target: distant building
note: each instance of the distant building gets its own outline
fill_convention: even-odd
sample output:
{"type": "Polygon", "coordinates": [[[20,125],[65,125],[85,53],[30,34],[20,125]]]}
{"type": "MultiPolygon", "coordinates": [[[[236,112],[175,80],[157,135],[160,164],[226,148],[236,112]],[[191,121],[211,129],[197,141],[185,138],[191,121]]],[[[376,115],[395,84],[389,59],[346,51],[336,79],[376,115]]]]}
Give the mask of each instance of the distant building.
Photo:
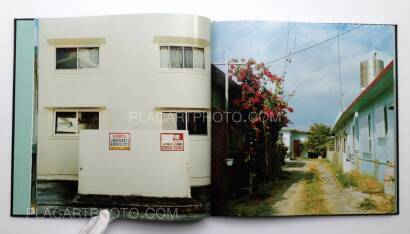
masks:
{"type": "MultiPolygon", "coordinates": [[[[328,159],[342,166],[344,173],[355,169],[364,174],[375,176],[378,180],[383,181],[385,170],[389,163],[395,163],[396,121],[396,107],[394,89],[394,64],[392,60],[385,68],[381,68],[377,76],[370,79],[362,79],[366,74],[371,74],[365,69],[379,69],[375,67],[365,67],[363,62],[361,65],[362,81],[362,90],[352,103],[339,115],[331,131],[335,136],[335,151],[328,152],[328,159]]],[[[380,60],[373,60],[374,64],[380,63],[380,60]]],[[[372,60],[368,60],[370,65],[372,60]]]]}
{"type": "Polygon", "coordinates": [[[294,159],[297,157],[302,157],[307,158],[308,156],[308,151],[303,148],[303,144],[307,141],[309,133],[310,132],[306,131],[295,129],[285,128],[280,131],[281,140],[284,145],[288,148],[288,150],[287,154],[290,159],[294,159]]]}

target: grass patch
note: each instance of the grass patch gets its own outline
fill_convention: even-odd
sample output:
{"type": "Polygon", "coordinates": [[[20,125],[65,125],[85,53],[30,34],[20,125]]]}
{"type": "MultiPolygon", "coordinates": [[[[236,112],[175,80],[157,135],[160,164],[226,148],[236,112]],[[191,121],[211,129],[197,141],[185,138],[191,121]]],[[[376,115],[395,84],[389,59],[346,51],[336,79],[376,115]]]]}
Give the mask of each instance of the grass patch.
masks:
{"type": "Polygon", "coordinates": [[[391,196],[377,195],[372,195],[372,198],[375,202],[375,210],[379,212],[380,213],[388,214],[390,213],[394,213],[395,211],[395,198],[391,196]]]}
{"type": "Polygon", "coordinates": [[[323,196],[324,192],[322,188],[322,181],[316,164],[310,165],[306,174],[305,175],[304,188],[302,196],[302,200],[304,201],[304,205],[303,210],[304,214],[310,215],[321,214],[325,214],[329,213],[327,206],[327,203],[323,196]]]}
{"type": "Polygon", "coordinates": [[[376,203],[373,199],[367,198],[366,198],[361,202],[359,203],[359,207],[360,209],[368,211],[368,210],[372,210],[376,208],[376,203]]]}
{"type": "Polygon", "coordinates": [[[226,210],[228,215],[243,216],[270,216],[275,212],[273,208],[274,199],[273,193],[274,183],[270,183],[263,186],[264,194],[262,197],[259,193],[258,196],[252,195],[252,194],[244,198],[240,199],[234,201],[229,203],[226,210]]]}
{"type": "Polygon", "coordinates": [[[347,173],[343,173],[343,170],[338,166],[328,161],[326,163],[329,168],[335,176],[336,180],[342,187],[346,188],[353,187],[359,191],[364,193],[369,194],[369,198],[365,198],[362,202],[359,203],[359,208],[366,211],[373,210],[379,213],[393,213],[395,210],[395,198],[393,197],[384,195],[384,191],[383,184],[377,180],[374,176],[360,174],[360,172],[356,171],[352,171],[347,173]]]}
{"type": "Polygon", "coordinates": [[[274,181],[264,188],[266,195],[269,195],[265,198],[252,196],[248,196],[244,198],[233,201],[231,201],[226,205],[225,210],[225,215],[244,216],[271,216],[277,214],[277,212],[274,207],[277,202],[283,199],[283,195],[289,188],[293,184],[303,179],[303,173],[294,172],[292,173],[284,173],[284,177],[279,180],[274,181]]]}
{"type": "Polygon", "coordinates": [[[345,188],[354,187],[360,191],[365,193],[374,194],[383,194],[383,184],[380,182],[373,176],[361,174],[359,171],[355,170],[347,173],[343,173],[343,169],[329,162],[327,164],[334,175],[336,179],[341,186],[345,188]]]}

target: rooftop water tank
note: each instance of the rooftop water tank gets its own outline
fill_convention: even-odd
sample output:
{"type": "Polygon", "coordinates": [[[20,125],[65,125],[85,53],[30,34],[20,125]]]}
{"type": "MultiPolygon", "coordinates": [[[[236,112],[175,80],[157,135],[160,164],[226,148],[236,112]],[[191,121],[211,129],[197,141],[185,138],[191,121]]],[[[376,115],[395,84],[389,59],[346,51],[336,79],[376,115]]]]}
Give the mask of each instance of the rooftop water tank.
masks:
{"type": "Polygon", "coordinates": [[[376,52],[373,59],[364,61],[360,63],[361,88],[362,90],[368,86],[384,68],[384,63],[382,60],[378,60],[376,57],[376,52]]]}

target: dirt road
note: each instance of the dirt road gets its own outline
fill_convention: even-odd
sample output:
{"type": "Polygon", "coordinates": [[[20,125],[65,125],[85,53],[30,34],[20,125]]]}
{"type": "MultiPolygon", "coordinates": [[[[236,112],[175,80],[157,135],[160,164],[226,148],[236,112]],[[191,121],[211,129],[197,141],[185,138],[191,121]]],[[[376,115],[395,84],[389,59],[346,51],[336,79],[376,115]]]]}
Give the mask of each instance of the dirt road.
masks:
{"type": "Polygon", "coordinates": [[[337,183],[333,174],[325,164],[319,160],[302,160],[298,161],[293,161],[288,163],[285,170],[288,172],[291,178],[297,177],[298,178],[284,193],[279,201],[272,205],[275,215],[305,215],[306,213],[307,202],[310,202],[309,194],[306,194],[306,177],[300,175],[309,173],[310,168],[316,168],[317,176],[320,178],[316,188],[322,194],[312,195],[310,196],[321,196],[321,198],[319,206],[321,206],[324,214],[355,214],[366,213],[366,212],[358,208],[359,204],[366,196],[366,195],[360,192],[340,187],[337,183]]]}

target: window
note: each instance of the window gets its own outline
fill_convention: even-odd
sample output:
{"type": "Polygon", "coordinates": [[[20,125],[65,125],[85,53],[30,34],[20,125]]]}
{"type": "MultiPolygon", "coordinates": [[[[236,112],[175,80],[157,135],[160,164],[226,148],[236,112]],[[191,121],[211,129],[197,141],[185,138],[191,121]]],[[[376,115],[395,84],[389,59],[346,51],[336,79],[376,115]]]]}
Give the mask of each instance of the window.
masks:
{"type": "Polygon", "coordinates": [[[65,69],[87,69],[94,68],[94,69],[99,67],[99,47],[70,47],[68,48],[56,48],[56,69],[60,70],[65,69]]]}
{"type": "Polygon", "coordinates": [[[167,46],[160,46],[160,67],[163,68],[169,68],[169,47],[167,46]]]}
{"type": "Polygon", "coordinates": [[[205,69],[204,48],[191,47],[187,46],[160,46],[160,67],[163,68],[200,69],[205,69]]]}
{"type": "Polygon", "coordinates": [[[75,134],[77,131],[77,125],[76,116],[76,112],[56,112],[55,132],[57,134],[75,134]]]}
{"type": "Polygon", "coordinates": [[[383,106],[383,110],[384,122],[384,127],[385,135],[389,134],[388,133],[388,127],[389,129],[388,122],[388,108],[387,106],[383,106]]]}
{"type": "Polygon", "coordinates": [[[204,52],[204,48],[193,48],[193,56],[194,68],[197,69],[205,69],[205,63],[204,52]]]}
{"type": "Polygon", "coordinates": [[[369,120],[368,116],[364,116],[359,119],[359,130],[360,148],[361,152],[366,153],[370,153],[371,146],[370,145],[370,129],[369,120]]]}
{"type": "Polygon", "coordinates": [[[55,129],[54,131],[56,135],[62,134],[70,134],[75,135],[79,133],[83,129],[99,129],[99,112],[95,111],[55,111],[55,129]]]}
{"type": "Polygon", "coordinates": [[[371,117],[369,114],[367,118],[368,120],[368,138],[369,144],[368,142],[369,150],[368,152],[371,152],[372,147],[371,134],[371,126],[372,128],[371,121],[371,117]]]}
{"type": "Polygon", "coordinates": [[[184,47],[184,68],[193,68],[193,52],[192,47],[184,47]]]}
{"type": "Polygon", "coordinates": [[[343,132],[343,147],[342,152],[345,153],[347,152],[347,136],[346,132],[343,132]]]}
{"type": "Polygon", "coordinates": [[[188,119],[187,117],[188,121],[187,122],[189,134],[194,135],[207,135],[207,113],[205,112],[189,112],[187,113],[188,119]]]}
{"type": "Polygon", "coordinates": [[[188,130],[190,135],[207,135],[207,129],[208,125],[207,118],[207,112],[162,112],[162,126],[163,130],[188,130]]]}
{"type": "Polygon", "coordinates": [[[387,110],[388,110],[386,106],[379,106],[375,111],[375,125],[376,137],[383,137],[387,135],[388,133],[388,114],[387,110]]]}
{"type": "Polygon", "coordinates": [[[354,141],[355,135],[355,128],[356,127],[352,126],[351,131],[348,136],[348,150],[347,159],[351,161],[355,160],[354,159],[355,151],[355,139],[354,141]]]}
{"type": "Polygon", "coordinates": [[[170,46],[170,67],[173,68],[183,68],[183,47],[170,46]]]}

